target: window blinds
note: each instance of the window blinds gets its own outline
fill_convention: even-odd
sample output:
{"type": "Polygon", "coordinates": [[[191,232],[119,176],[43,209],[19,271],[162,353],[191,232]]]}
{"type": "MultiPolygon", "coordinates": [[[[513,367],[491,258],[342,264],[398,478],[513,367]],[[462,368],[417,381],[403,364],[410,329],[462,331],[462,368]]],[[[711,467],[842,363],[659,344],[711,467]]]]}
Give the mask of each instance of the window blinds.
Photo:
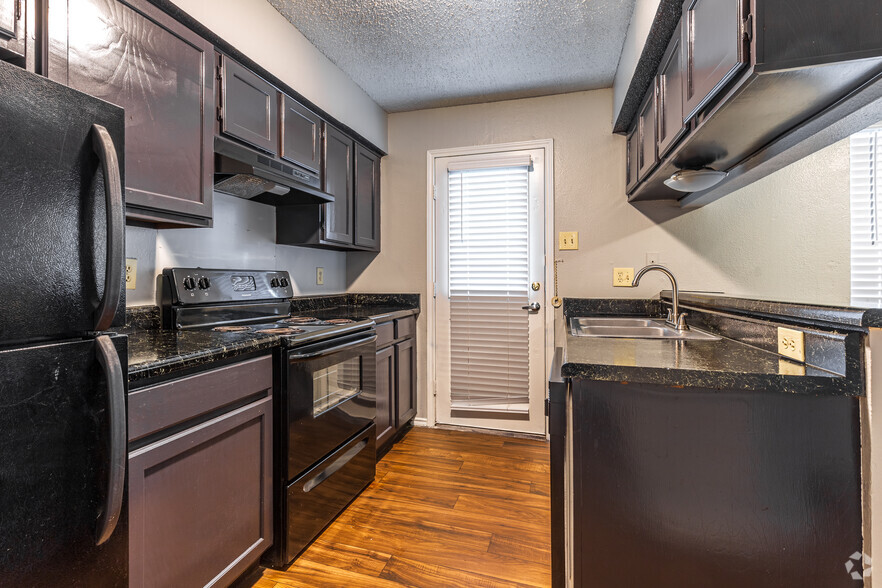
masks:
{"type": "Polygon", "coordinates": [[[528,413],[529,397],[529,346],[528,313],[521,308],[528,303],[529,259],[529,161],[519,165],[493,167],[448,169],[449,224],[448,229],[448,275],[450,311],[451,408],[502,413],[528,413]]]}
{"type": "Polygon", "coordinates": [[[875,127],[862,131],[851,136],[850,143],[850,199],[851,221],[851,302],[852,306],[882,308],[882,240],[880,242],[878,201],[880,187],[879,183],[882,176],[882,128],[875,127]]]}

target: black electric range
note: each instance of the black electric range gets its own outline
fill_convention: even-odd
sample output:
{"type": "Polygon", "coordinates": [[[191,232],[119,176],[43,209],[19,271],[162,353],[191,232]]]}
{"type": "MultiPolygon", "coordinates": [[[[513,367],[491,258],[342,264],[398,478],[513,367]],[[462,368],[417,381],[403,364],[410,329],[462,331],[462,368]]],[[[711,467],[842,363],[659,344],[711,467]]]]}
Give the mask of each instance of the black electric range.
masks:
{"type": "Polygon", "coordinates": [[[263,564],[284,569],[374,478],[376,461],[375,433],[376,399],[376,333],[372,319],[338,318],[327,320],[290,314],[290,298],[294,295],[290,277],[285,271],[215,270],[196,268],[168,268],[163,271],[161,309],[163,329],[209,329],[222,332],[249,332],[278,334],[281,343],[274,356],[274,544],[264,557],[263,564]]]}

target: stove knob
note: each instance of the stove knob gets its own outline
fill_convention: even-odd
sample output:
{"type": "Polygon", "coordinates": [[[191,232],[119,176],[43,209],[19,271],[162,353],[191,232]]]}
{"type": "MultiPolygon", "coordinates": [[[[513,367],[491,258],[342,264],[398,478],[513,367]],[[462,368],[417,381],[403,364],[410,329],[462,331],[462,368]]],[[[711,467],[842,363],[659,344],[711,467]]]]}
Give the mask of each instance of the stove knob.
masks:
{"type": "Polygon", "coordinates": [[[192,290],[196,288],[196,281],[193,277],[188,277],[183,280],[183,285],[186,291],[187,290],[192,290]]]}
{"type": "Polygon", "coordinates": [[[280,287],[280,280],[277,278],[272,278],[270,283],[271,287],[275,288],[280,287]]]}
{"type": "Polygon", "coordinates": [[[198,282],[198,285],[200,289],[204,290],[209,288],[211,284],[209,278],[205,277],[201,277],[198,282]]]}
{"type": "Polygon", "coordinates": [[[289,281],[285,278],[281,278],[280,283],[281,287],[283,287],[287,288],[289,285],[289,281]]]}

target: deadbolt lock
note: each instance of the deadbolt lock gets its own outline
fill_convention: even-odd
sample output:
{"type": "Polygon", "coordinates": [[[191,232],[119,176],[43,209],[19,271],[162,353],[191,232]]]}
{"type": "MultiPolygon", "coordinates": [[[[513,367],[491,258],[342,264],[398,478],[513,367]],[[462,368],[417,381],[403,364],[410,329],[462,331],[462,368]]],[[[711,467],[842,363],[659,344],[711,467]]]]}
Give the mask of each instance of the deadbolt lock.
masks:
{"type": "Polygon", "coordinates": [[[531,286],[532,290],[534,291],[538,291],[540,288],[540,283],[538,282],[533,282],[531,286]]]}

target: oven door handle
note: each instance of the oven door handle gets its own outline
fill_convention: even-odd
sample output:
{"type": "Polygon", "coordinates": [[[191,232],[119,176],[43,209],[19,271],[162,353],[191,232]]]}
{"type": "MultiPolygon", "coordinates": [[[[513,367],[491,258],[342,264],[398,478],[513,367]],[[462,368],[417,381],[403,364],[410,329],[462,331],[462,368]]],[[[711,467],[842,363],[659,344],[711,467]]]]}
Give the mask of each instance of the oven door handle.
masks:
{"type": "Polygon", "coordinates": [[[288,358],[297,360],[314,358],[327,355],[376,341],[378,336],[374,333],[367,337],[362,338],[339,345],[312,352],[305,352],[299,353],[295,351],[289,352],[288,358]]]}
{"type": "Polygon", "coordinates": [[[314,489],[325,481],[346,465],[350,461],[360,453],[368,444],[368,439],[363,439],[357,444],[337,459],[330,465],[319,473],[313,478],[305,483],[303,487],[303,492],[307,493],[314,489]]]}

